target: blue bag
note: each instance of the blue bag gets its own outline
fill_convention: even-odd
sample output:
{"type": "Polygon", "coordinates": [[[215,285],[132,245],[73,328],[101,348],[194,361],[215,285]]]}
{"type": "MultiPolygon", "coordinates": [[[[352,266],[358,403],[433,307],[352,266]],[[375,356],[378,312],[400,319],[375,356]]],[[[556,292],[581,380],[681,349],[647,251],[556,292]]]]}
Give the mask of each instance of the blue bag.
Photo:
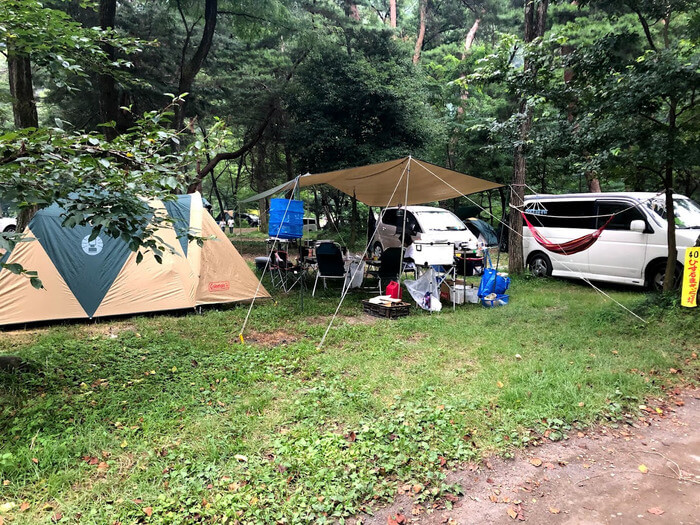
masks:
{"type": "Polygon", "coordinates": [[[494,292],[496,285],[497,273],[495,269],[491,268],[486,268],[483,273],[477,294],[479,298],[486,296],[494,292]]]}
{"type": "Polygon", "coordinates": [[[477,294],[480,299],[492,293],[495,293],[501,295],[505,293],[510,284],[510,278],[506,276],[499,276],[496,270],[492,266],[491,260],[487,250],[485,254],[489,267],[484,270],[477,294]]]}
{"type": "Polygon", "coordinates": [[[510,283],[510,279],[508,276],[504,276],[496,275],[494,291],[495,293],[500,295],[504,294],[509,287],[510,283]]]}

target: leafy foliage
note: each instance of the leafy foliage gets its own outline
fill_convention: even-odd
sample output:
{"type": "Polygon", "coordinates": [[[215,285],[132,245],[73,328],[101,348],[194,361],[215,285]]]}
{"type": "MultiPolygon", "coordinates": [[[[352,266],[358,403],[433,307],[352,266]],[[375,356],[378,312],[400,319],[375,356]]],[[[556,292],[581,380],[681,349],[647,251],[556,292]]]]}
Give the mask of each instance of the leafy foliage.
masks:
{"type": "MultiPolygon", "coordinates": [[[[27,208],[41,209],[56,204],[64,210],[63,226],[91,225],[93,238],[101,233],[127,242],[132,251],[150,250],[159,258],[168,247],[154,234],[158,228],[170,223],[164,213],[153,212],[147,203],[151,199],[169,199],[173,192],[184,189],[186,180],[184,174],[200,154],[203,146],[199,141],[184,149],[173,149],[180,142],[179,134],[168,128],[170,110],[146,113],[129,132],[109,142],[101,134],[66,130],[59,119],[54,127],[13,131],[0,136],[0,189],[5,199],[21,210],[27,208]]],[[[0,234],[0,248],[9,251],[22,239],[22,232],[0,234]]],[[[16,265],[6,265],[2,265],[15,273],[23,271],[16,265]]],[[[189,232],[177,232],[181,235],[195,236],[189,232]]]]}

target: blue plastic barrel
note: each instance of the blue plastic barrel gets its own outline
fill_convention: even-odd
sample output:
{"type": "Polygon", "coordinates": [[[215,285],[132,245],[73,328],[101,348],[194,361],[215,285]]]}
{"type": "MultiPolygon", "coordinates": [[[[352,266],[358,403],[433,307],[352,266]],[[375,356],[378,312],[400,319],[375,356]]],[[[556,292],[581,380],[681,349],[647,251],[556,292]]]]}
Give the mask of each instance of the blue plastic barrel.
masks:
{"type": "Polygon", "coordinates": [[[302,238],[303,232],[303,218],[304,214],[303,201],[283,199],[271,199],[270,206],[270,213],[268,234],[272,237],[276,237],[284,239],[297,239],[302,238]]]}

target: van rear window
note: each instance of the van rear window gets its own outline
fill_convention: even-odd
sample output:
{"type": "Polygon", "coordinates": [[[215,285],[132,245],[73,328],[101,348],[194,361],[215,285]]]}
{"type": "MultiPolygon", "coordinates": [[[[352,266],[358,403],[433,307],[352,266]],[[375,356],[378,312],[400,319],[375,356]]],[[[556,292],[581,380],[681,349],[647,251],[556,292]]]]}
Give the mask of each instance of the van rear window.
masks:
{"type": "Polygon", "coordinates": [[[526,204],[525,213],[529,221],[535,226],[564,228],[585,229],[595,229],[594,209],[594,205],[593,201],[568,201],[541,201],[536,205],[531,201],[526,204]]]}

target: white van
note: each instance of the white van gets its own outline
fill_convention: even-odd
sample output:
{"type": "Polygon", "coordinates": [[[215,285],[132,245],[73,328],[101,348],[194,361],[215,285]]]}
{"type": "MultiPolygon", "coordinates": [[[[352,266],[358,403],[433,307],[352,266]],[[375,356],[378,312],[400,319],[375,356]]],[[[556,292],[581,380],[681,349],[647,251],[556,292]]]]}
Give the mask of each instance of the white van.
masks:
{"type": "MultiPolygon", "coordinates": [[[[662,289],[668,252],[667,241],[667,225],[665,213],[665,195],[637,192],[620,192],[530,196],[525,198],[525,212],[528,219],[539,233],[549,241],[563,243],[591,233],[604,224],[608,214],[617,213],[594,244],[587,249],[572,255],[559,255],[548,251],[534,239],[526,224],[523,229],[523,253],[526,264],[533,275],[570,277],[648,287],[658,290],[662,289]]],[[[694,246],[700,234],[700,206],[683,195],[674,195],[674,207],[676,219],[676,240],[678,249],[676,278],[681,277],[685,248],[694,246]]]]}
{"type": "Polygon", "coordinates": [[[377,231],[371,244],[373,255],[378,256],[387,248],[401,246],[401,230],[405,223],[406,236],[410,235],[412,241],[443,243],[453,243],[456,248],[477,249],[477,239],[458,217],[451,212],[441,208],[425,206],[408,206],[399,208],[395,207],[386,208],[380,215],[377,231]]]}

